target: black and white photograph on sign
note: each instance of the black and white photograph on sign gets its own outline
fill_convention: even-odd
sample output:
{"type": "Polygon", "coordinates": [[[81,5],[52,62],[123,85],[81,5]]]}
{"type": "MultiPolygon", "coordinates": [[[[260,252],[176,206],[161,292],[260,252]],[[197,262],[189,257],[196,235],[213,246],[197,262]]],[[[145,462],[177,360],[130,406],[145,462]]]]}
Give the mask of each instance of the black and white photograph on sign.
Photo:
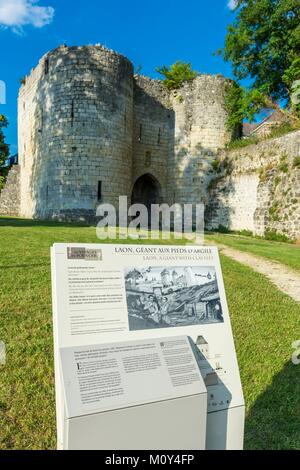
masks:
{"type": "Polygon", "coordinates": [[[224,322],[215,268],[211,267],[159,267],[129,267],[125,269],[125,283],[129,322],[129,327],[131,331],[147,329],[163,328],[204,324],[220,323],[224,322]]]}

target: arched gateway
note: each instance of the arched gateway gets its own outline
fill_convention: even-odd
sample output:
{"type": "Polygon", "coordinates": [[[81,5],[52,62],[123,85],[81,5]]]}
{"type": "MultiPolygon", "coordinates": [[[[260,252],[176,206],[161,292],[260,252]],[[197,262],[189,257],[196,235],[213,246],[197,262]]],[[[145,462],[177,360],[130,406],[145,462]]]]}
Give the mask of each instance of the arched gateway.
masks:
{"type": "Polygon", "coordinates": [[[134,204],[142,204],[146,206],[148,211],[148,224],[150,227],[151,217],[151,204],[162,204],[161,186],[157,179],[153,175],[149,174],[145,174],[138,178],[134,185],[132,192],[131,203],[134,204]]]}
{"type": "Polygon", "coordinates": [[[151,209],[151,204],[159,204],[162,202],[161,197],[161,188],[160,184],[156,178],[152,175],[148,173],[149,174],[145,174],[138,178],[134,185],[132,192],[132,196],[131,200],[132,204],[144,204],[148,210],[151,209]]]}

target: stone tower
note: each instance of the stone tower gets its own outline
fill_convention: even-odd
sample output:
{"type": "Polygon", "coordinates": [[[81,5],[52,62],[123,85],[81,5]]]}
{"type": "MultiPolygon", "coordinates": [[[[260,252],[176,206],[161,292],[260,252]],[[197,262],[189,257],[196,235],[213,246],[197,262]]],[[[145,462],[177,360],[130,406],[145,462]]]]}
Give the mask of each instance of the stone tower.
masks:
{"type": "Polygon", "coordinates": [[[79,219],[95,215],[95,209],[98,202],[103,200],[116,203],[118,194],[129,194],[132,182],[133,72],[132,64],[122,56],[99,46],[92,46],[71,48],[61,47],[44,56],[21,88],[19,98],[19,150],[21,170],[21,215],[26,217],[79,219]]]}
{"type": "Polygon", "coordinates": [[[218,150],[224,147],[231,137],[226,130],[227,113],[224,106],[225,89],[229,81],[220,76],[201,75],[190,82],[186,82],[179,90],[168,92],[161,81],[133,75],[133,67],[128,59],[101,46],[66,47],[62,46],[45,55],[24,82],[19,95],[20,216],[31,218],[69,220],[94,220],[97,205],[101,202],[117,204],[119,195],[126,195],[130,201],[148,204],[160,202],[173,203],[206,202],[208,184],[212,176],[212,163],[218,150]]]}

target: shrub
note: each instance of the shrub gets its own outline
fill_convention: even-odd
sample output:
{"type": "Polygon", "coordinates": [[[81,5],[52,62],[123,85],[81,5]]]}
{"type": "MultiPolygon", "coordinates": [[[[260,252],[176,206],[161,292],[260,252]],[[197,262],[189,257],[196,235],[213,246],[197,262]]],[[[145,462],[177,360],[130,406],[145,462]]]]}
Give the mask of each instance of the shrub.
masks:
{"type": "Polygon", "coordinates": [[[286,243],[290,243],[293,241],[290,239],[285,235],[280,233],[275,230],[273,230],[267,229],[265,233],[265,239],[271,241],[276,241],[286,243]]]}
{"type": "Polygon", "coordinates": [[[226,227],[220,224],[218,228],[214,230],[215,232],[227,234],[231,233],[229,229],[226,227]]]}
{"type": "Polygon", "coordinates": [[[236,232],[235,233],[242,236],[252,237],[254,236],[253,232],[249,230],[244,229],[236,232]]]}
{"type": "Polygon", "coordinates": [[[194,71],[190,63],[186,63],[181,61],[176,61],[173,65],[169,66],[164,65],[156,68],[156,71],[164,77],[164,86],[169,90],[180,88],[184,82],[193,80],[198,74],[198,72],[194,71]]]}

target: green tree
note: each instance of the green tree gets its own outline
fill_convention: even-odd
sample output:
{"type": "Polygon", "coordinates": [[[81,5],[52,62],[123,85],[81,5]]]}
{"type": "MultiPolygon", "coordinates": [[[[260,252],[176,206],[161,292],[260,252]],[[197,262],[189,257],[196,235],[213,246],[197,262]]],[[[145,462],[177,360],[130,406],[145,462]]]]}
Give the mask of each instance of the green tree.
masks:
{"type": "Polygon", "coordinates": [[[5,128],[8,126],[8,122],[5,116],[0,114],[0,165],[2,164],[9,154],[9,149],[8,145],[5,142],[5,138],[3,130],[5,128]]]}
{"type": "Polygon", "coordinates": [[[293,72],[293,81],[300,79],[300,68],[298,59],[300,55],[300,0],[237,0],[236,13],[236,19],[228,28],[224,49],[220,51],[226,61],[231,61],[236,78],[240,80],[248,78],[252,79],[252,88],[257,90],[276,101],[284,99],[290,101],[292,83],[289,78],[293,72]]]}
{"type": "Polygon", "coordinates": [[[250,90],[242,87],[235,82],[233,82],[227,86],[225,97],[225,107],[228,113],[227,128],[233,132],[233,138],[239,138],[242,133],[242,122],[246,119],[251,122],[254,120],[255,116],[262,108],[272,106],[266,96],[256,89],[250,90]]]}
{"type": "MultiPolygon", "coordinates": [[[[9,148],[7,144],[5,142],[5,138],[4,134],[3,129],[7,127],[8,123],[6,117],[0,114],[0,166],[2,165],[9,154],[9,148]]],[[[6,175],[6,171],[4,170],[0,170],[0,192],[2,188],[3,187],[6,175]]]]}
{"type": "Polygon", "coordinates": [[[173,65],[169,66],[164,65],[156,68],[156,71],[164,77],[164,84],[168,90],[180,88],[185,81],[190,81],[194,79],[198,74],[198,72],[194,71],[190,63],[186,63],[181,61],[176,61],[173,65]]]}
{"type": "Polygon", "coordinates": [[[283,79],[288,88],[290,92],[292,110],[298,114],[300,114],[300,57],[296,57],[293,61],[290,66],[285,72],[283,76],[283,79]]]}

